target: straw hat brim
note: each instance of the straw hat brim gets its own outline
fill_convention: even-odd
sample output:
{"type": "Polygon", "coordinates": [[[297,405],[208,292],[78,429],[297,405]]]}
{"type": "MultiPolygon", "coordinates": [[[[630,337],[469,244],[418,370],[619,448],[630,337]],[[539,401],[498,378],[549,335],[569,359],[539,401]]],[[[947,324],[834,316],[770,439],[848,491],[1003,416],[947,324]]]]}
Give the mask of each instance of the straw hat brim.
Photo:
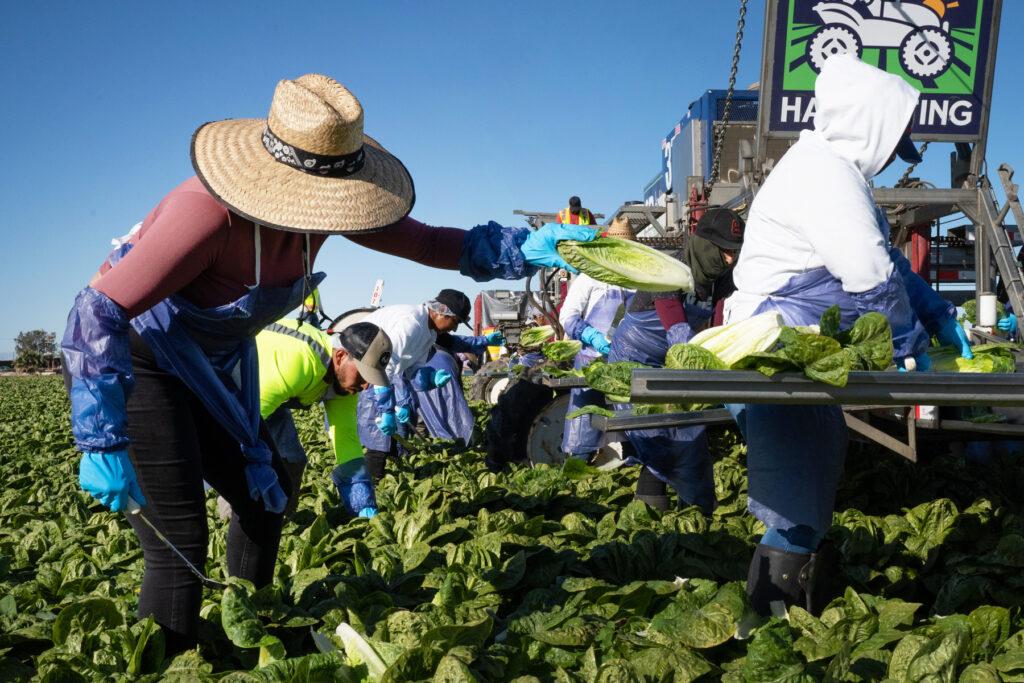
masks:
{"type": "Polygon", "coordinates": [[[303,233],[363,233],[378,230],[400,220],[408,215],[415,201],[414,183],[405,166],[374,139],[364,135],[365,162],[361,170],[349,176],[338,178],[309,174],[277,161],[264,147],[262,137],[267,122],[263,119],[234,119],[204,124],[193,135],[191,151],[192,163],[199,178],[213,196],[237,214],[271,228],[303,233]]]}

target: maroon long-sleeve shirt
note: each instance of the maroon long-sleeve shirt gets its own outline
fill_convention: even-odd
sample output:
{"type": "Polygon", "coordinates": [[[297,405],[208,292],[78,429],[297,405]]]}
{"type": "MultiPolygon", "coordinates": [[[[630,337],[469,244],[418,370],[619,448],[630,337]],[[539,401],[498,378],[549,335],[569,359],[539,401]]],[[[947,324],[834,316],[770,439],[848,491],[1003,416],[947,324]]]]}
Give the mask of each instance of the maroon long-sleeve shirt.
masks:
{"type": "MultiPolygon", "coordinates": [[[[232,212],[210,195],[197,177],[192,177],[170,192],[147,216],[140,231],[131,239],[134,247],[113,269],[106,262],[91,285],[125,309],[130,317],[134,317],[175,292],[198,306],[207,308],[225,304],[243,295],[256,281],[254,227],[252,222],[232,212]]],[[[349,236],[350,240],[368,248],[443,269],[457,269],[465,231],[454,228],[434,228],[409,217],[375,233],[349,236]]],[[[261,228],[260,283],[269,286],[288,286],[304,275],[303,256],[304,234],[261,228]]],[[[310,240],[310,258],[314,260],[327,235],[313,235],[310,240]]]]}

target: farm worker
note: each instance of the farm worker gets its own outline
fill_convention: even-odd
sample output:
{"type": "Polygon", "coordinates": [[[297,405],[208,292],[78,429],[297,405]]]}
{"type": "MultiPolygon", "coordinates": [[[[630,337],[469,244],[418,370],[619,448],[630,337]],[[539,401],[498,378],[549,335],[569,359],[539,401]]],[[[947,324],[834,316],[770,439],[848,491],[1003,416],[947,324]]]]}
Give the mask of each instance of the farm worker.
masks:
{"type": "MultiPolygon", "coordinates": [[[[293,489],[285,513],[286,517],[295,509],[307,457],[298,437],[290,407],[306,408],[318,402],[323,403],[337,468],[363,465],[363,450],[358,438],[356,426],[357,394],[371,384],[388,385],[384,369],[390,357],[392,346],[387,334],[370,322],[359,322],[331,335],[310,324],[283,318],[257,334],[256,343],[259,361],[260,411],[291,480],[293,489]]],[[[341,502],[351,516],[372,517],[375,513],[371,487],[357,480],[341,492],[341,502]]]]}
{"type": "MultiPolygon", "coordinates": [[[[1011,340],[1016,340],[1019,326],[1018,319],[1010,303],[1009,296],[1004,282],[1001,277],[996,292],[997,300],[1004,304],[1006,314],[997,321],[997,327],[1001,330],[1006,333],[1011,340]]],[[[1024,248],[1017,253],[1017,260],[1016,267],[1024,273],[1024,248]]]]}
{"type": "MultiPolygon", "coordinates": [[[[738,250],[742,244],[744,223],[740,216],[728,209],[710,209],[700,220],[679,258],[690,267],[694,281],[694,292],[689,294],[637,292],[629,303],[625,317],[615,333],[609,361],[627,360],[663,367],[668,349],[675,344],[687,342],[708,320],[721,301],[732,292],[730,275],[738,250]]],[[[636,458],[643,464],[635,496],[653,507],[667,509],[666,483],[673,487],[682,503],[696,505],[710,514],[715,504],[712,464],[705,426],[628,430],[626,436],[636,458]]]]}
{"type": "Polygon", "coordinates": [[[573,196],[569,198],[567,207],[559,211],[557,215],[557,223],[563,224],[584,225],[596,225],[596,221],[592,213],[589,209],[582,207],[581,201],[578,196],[573,196]]]}
{"type": "MultiPolygon", "coordinates": [[[[203,480],[209,482],[233,507],[227,542],[228,573],[264,586],[272,577],[290,481],[260,421],[256,333],[297,307],[325,276],[312,268],[327,235],[342,234],[362,246],[440,268],[455,269],[476,280],[523,278],[541,267],[565,267],[555,248],[560,239],[592,240],[594,231],[582,227],[505,228],[493,222],[467,230],[429,227],[409,217],[414,197],[412,178],[400,161],[363,132],[363,108],[352,93],[327,76],[311,74],[278,83],[267,119],[237,119],[205,124],[192,137],[191,158],[197,175],[170,191],[145,219],[142,228],[114,252],[72,306],[62,344],[71,385],[72,425],[81,460],[80,481],[84,489],[112,510],[124,510],[130,497],[145,507],[144,514],[197,566],[205,566],[208,535],[203,480]]],[[[140,617],[152,615],[164,630],[169,653],[195,645],[201,599],[201,584],[134,514],[131,520],[144,550],[145,570],[139,601],[140,617]]]]}
{"type": "Polygon", "coordinates": [[[319,327],[325,318],[322,307],[319,289],[315,289],[305,297],[301,305],[300,319],[303,321],[319,327]]]}
{"type": "MultiPolygon", "coordinates": [[[[392,342],[392,353],[385,370],[389,386],[373,386],[361,393],[359,400],[359,439],[367,451],[366,461],[371,479],[375,482],[383,477],[387,457],[392,447],[392,435],[408,435],[414,426],[418,407],[427,425],[447,425],[443,433],[469,443],[474,421],[460,384],[456,382],[443,393],[447,400],[444,410],[437,412],[442,407],[429,401],[417,402],[414,393],[442,390],[459,374],[454,371],[455,362],[449,354],[466,351],[479,354],[489,345],[500,345],[505,341],[500,331],[474,337],[467,337],[451,334],[462,323],[468,324],[472,304],[463,292],[444,288],[432,299],[424,304],[385,306],[368,315],[364,320],[374,323],[387,333],[392,342]],[[436,343],[448,359],[441,357],[433,364],[428,363],[436,343]]],[[[344,480],[336,473],[335,483],[344,480]]]]}
{"type": "MultiPolygon", "coordinates": [[[[620,287],[600,282],[585,274],[580,274],[573,277],[559,314],[559,320],[568,338],[582,342],[584,346],[574,359],[574,369],[582,369],[598,358],[608,355],[611,348],[608,336],[627,299],[630,292],[620,287]]],[[[572,457],[589,460],[600,447],[603,433],[591,426],[591,415],[583,415],[566,421],[562,442],[562,451],[572,457]]],[[[567,415],[585,406],[592,405],[606,407],[604,395],[595,389],[584,387],[571,389],[567,415]]],[[[615,236],[632,239],[628,221],[616,219],[613,225],[615,236]]]]}
{"type": "MultiPolygon", "coordinates": [[[[884,313],[892,328],[896,363],[906,370],[914,358],[917,370],[928,368],[929,333],[971,357],[967,336],[956,321],[953,306],[940,298],[924,280],[912,273],[909,262],[889,244],[889,226],[884,213],[874,203],[869,182],[898,156],[912,163],[920,158],[909,136],[909,126],[920,94],[903,80],[848,55],[838,55],[827,60],[815,85],[817,113],[813,130],[807,130],[779,162],[752,203],[743,250],[734,274],[737,290],[726,307],[726,321],[741,320],[770,310],[780,313],[788,326],[816,324],[827,307],[840,305],[843,327],[850,327],[860,315],[873,311],[884,313]]],[[[817,579],[828,554],[818,548],[829,527],[847,444],[847,433],[840,406],[733,405],[732,409],[748,444],[749,508],[768,528],[751,562],[747,590],[758,613],[768,614],[771,603],[798,604],[818,612],[825,602],[823,582],[817,579]]]]}

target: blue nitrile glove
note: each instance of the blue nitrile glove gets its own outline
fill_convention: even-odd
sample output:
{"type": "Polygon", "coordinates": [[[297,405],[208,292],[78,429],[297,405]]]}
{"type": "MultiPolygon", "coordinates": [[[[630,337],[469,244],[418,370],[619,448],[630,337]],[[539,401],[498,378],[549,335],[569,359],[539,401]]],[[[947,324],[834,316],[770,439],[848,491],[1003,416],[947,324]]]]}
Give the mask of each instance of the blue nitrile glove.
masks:
{"type": "Polygon", "coordinates": [[[126,449],[104,453],[92,452],[83,453],[79,468],[79,479],[82,489],[88,493],[112,511],[117,512],[125,509],[129,498],[133,499],[140,505],[145,505],[146,501],[138,484],[135,473],[126,449]]]}
{"type": "Polygon", "coordinates": [[[412,418],[412,411],[406,406],[400,406],[395,413],[395,417],[399,423],[404,424],[408,424],[412,418]]]}
{"type": "Polygon", "coordinates": [[[599,353],[606,356],[610,351],[610,344],[604,334],[592,326],[587,326],[580,335],[580,340],[585,344],[591,347],[599,353]]]}
{"type": "Polygon", "coordinates": [[[449,371],[442,369],[437,369],[433,376],[433,384],[436,388],[440,388],[444,386],[452,380],[452,375],[449,371]]]}
{"type": "Polygon", "coordinates": [[[567,263],[558,252],[556,246],[559,241],[570,240],[585,242],[593,240],[597,235],[596,231],[584,226],[548,223],[530,234],[520,248],[525,260],[532,265],[539,267],[561,268],[573,273],[579,272],[567,263]]]}
{"type": "Polygon", "coordinates": [[[392,412],[386,412],[376,418],[375,423],[380,431],[387,436],[393,436],[397,431],[397,422],[395,414],[392,412]]]}
{"type": "Polygon", "coordinates": [[[372,506],[368,506],[361,509],[358,514],[358,517],[363,518],[369,519],[375,517],[378,512],[377,508],[372,506]]]}
{"type": "Polygon", "coordinates": [[[496,330],[484,336],[489,346],[501,346],[505,344],[505,337],[500,331],[496,330]]]}
{"type": "Polygon", "coordinates": [[[363,458],[356,458],[335,467],[331,473],[332,480],[338,490],[341,503],[352,516],[361,515],[365,510],[370,509],[376,510],[375,492],[363,458]]]}
{"type": "Polygon", "coordinates": [[[962,357],[966,359],[971,359],[974,357],[970,346],[970,342],[966,333],[961,324],[959,324],[955,318],[950,317],[943,324],[936,336],[941,344],[958,348],[962,357]]]}
{"type": "Polygon", "coordinates": [[[1011,313],[1007,316],[1000,319],[997,323],[997,327],[1001,330],[1010,334],[1016,334],[1018,327],[1018,323],[1016,315],[1011,313]]]}
{"type": "MultiPolygon", "coordinates": [[[[912,358],[915,362],[915,366],[914,370],[920,372],[928,371],[931,366],[931,362],[930,357],[925,351],[912,358]]],[[[907,372],[905,358],[901,358],[896,361],[899,372],[907,372]]]]}

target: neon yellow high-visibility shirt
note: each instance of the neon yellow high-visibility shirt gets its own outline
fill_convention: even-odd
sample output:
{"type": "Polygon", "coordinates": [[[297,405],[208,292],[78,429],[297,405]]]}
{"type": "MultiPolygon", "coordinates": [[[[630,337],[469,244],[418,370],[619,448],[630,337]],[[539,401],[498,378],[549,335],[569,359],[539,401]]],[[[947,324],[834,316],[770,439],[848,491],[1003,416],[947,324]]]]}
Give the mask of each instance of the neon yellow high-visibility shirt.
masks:
{"type": "MultiPolygon", "coordinates": [[[[308,407],[323,399],[331,385],[333,377],[331,340],[327,334],[312,325],[291,319],[282,319],[264,329],[256,337],[259,365],[261,417],[266,418],[283,405],[308,407]]],[[[334,396],[324,402],[329,432],[338,464],[364,455],[357,433],[356,413],[358,394],[344,396],[334,396]]]]}

